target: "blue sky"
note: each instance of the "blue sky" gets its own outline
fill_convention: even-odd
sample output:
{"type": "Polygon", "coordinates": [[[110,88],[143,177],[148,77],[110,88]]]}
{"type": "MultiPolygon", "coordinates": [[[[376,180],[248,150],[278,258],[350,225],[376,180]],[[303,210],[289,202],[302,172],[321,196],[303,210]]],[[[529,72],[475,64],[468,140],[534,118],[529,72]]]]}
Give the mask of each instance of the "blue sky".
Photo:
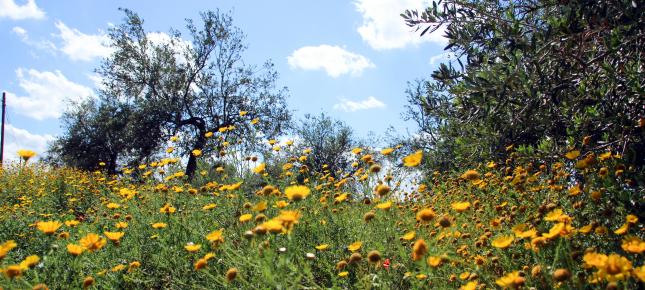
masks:
{"type": "Polygon", "coordinates": [[[297,119],[307,113],[316,114],[324,112],[349,124],[361,138],[371,131],[380,135],[391,125],[401,134],[414,133],[417,127],[411,122],[404,122],[400,115],[404,111],[406,82],[426,77],[443,58],[444,39],[439,32],[422,38],[405,26],[399,15],[405,8],[423,8],[428,2],[423,0],[269,1],[94,1],[84,0],[68,1],[0,0],[0,90],[8,92],[5,156],[14,156],[17,149],[23,148],[43,152],[48,141],[61,132],[59,117],[70,100],[79,100],[92,94],[97,79],[93,71],[110,51],[106,46],[106,31],[112,25],[122,23],[123,15],[117,8],[122,7],[134,10],[145,20],[144,26],[149,33],[165,33],[171,28],[183,30],[186,18],[199,19],[199,11],[212,10],[231,11],[235,23],[247,36],[246,63],[258,65],[269,59],[273,61],[280,76],[278,85],[290,88],[288,103],[297,119]]]}

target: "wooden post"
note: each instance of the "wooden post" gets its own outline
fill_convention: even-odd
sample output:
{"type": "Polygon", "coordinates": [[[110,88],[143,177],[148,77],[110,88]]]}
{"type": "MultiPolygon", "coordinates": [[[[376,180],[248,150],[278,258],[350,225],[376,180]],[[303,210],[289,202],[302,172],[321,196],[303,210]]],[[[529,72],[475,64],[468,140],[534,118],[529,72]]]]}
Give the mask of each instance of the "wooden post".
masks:
{"type": "Polygon", "coordinates": [[[4,145],[5,140],[4,135],[5,121],[6,101],[6,92],[3,92],[2,97],[2,114],[1,118],[2,118],[1,122],[0,137],[1,138],[0,143],[0,167],[4,166],[3,165],[4,145]]]}

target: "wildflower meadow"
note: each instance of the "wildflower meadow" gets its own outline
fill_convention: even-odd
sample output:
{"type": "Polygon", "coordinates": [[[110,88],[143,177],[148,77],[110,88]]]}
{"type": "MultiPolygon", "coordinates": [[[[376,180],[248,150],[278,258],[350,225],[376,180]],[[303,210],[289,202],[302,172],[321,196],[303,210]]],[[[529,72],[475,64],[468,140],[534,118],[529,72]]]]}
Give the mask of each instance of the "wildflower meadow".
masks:
{"type": "Polygon", "coordinates": [[[0,86],[3,91],[0,157],[0,290],[27,289],[524,289],[645,289],[645,1],[464,0],[236,1],[183,1],[0,0],[0,86]]]}
{"type": "MultiPolygon", "coordinates": [[[[3,288],[248,288],[353,288],[406,289],[410,288],[461,289],[500,288],[570,289],[599,288],[637,289],[645,278],[642,212],[633,212],[630,204],[639,198],[639,189],[630,186],[632,169],[624,165],[619,154],[612,152],[595,153],[585,150],[591,145],[581,143],[552,163],[537,163],[509,147],[510,156],[503,165],[492,162],[461,171],[433,173],[427,176],[406,180],[423,159],[423,151],[400,157],[395,147],[375,151],[368,148],[354,148],[352,171],[346,172],[310,174],[299,162],[311,153],[292,150],[289,144],[274,152],[283,156],[288,162],[270,165],[251,161],[252,155],[242,164],[250,169],[240,176],[223,167],[214,168],[207,162],[200,163],[200,172],[190,183],[172,156],[127,169],[123,176],[108,175],[100,169],[92,172],[63,168],[50,168],[28,162],[34,152],[21,152],[22,162],[2,169],[0,179],[3,191],[0,239],[3,288]],[[405,168],[399,172],[383,171],[379,165],[389,160],[401,162],[405,168]],[[279,173],[268,174],[267,166],[277,167],[279,173]],[[570,183],[571,175],[581,176],[580,182],[570,183]]],[[[273,139],[266,146],[276,146],[273,139]]]]}

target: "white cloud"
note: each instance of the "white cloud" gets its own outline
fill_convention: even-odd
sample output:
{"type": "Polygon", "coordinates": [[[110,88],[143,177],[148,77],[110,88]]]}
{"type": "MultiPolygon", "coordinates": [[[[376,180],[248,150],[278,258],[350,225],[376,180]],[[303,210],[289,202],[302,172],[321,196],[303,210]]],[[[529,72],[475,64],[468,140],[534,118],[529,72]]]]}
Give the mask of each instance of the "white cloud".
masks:
{"type": "Polygon", "coordinates": [[[175,57],[178,64],[186,64],[187,60],[185,53],[186,49],[192,48],[192,42],[188,41],[181,38],[177,39],[172,37],[168,34],[163,32],[151,32],[146,34],[148,41],[155,45],[161,45],[168,44],[174,53],[175,57]]]}
{"type": "Polygon", "coordinates": [[[44,71],[18,69],[16,73],[20,87],[24,90],[27,96],[19,96],[9,93],[8,96],[7,105],[16,110],[16,113],[40,120],[51,118],[59,118],[65,110],[68,101],[77,102],[88,97],[93,96],[93,91],[89,88],[73,82],[69,80],[58,70],[54,72],[44,71]]]}
{"type": "Polygon", "coordinates": [[[367,99],[358,101],[353,101],[343,98],[340,103],[335,104],[333,107],[335,110],[339,110],[347,112],[355,112],[355,111],[387,107],[384,103],[372,96],[369,96],[367,99]]]}
{"type": "Polygon", "coordinates": [[[325,70],[328,75],[334,78],[344,74],[359,75],[364,69],[376,67],[371,61],[364,56],[350,52],[338,46],[322,45],[317,46],[308,46],[297,49],[288,57],[288,62],[291,67],[306,70],[325,70]]]}
{"type": "Polygon", "coordinates": [[[26,149],[35,151],[38,155],[35,157],[41,156],[46,151],[48,142],[54,141],[54,136],[48,134],[44,135],[33,134],[24,129],[17,128],[10,124],[6,124],[5,129],[5,136],[6,140],[4,150],[4,159],[8,161],[18,161],[17,151],[21,149],[26,149]]]}
{"type": "Polygon", "coordinates": [[[17,26],[15,27],[13,27],[12,32],[19,36],[22,41],[26,41],[28,39],[27,32],[24,28],[17,26]]]}
{"type": "Polygon", "coordinates": [[[357,30],[361,37],[365,41],[374,49],[381,50],[403,48],[409,45],[416,45],[423,42],[432,42],[441,44],[445,44],[446,40],[443,36],[443,29],[439,29],[431,34],[426,34],[422,38],[418,32],[414,32],[413,28],[407,26],[400,14],[407,9],[415,9],[422,11],[430,5],[429,0],[356,0],[354,3],[358,12],[362,14],[363,19],[363,23],[357,30]]]}
{"type": "Polygon", "coordinates": [[[109,37],[105,34],[100,33],[95,35],[85,34],[74,28],[70,28],[61,21],[58,21],[54,24],[60,33],[56,35],[61,38],[63,43],[60,50],[73,60],[90,61],[98,57],[106,57],[110,55],[113,49],[106,45],[109,43],[109,37]]]}
{"type": "Polygon", "coordinates": [[[44,50],[48,52],[53,53],[56,51],[56,47],[51,41],[47,40],[43,40],[35,41],[30,38],[28,32],[22,27],[17,26],[12,28],[12,32],[18,36],[22,42],[32,47],[39,49],[44,50]]]}
{"type": "MultiPolygon", "coordinates": [[[[62,40],[60,50],[72,60],[85,61],[90,61],[96,58],[108,57],[114,50],[110,45],[110,39],[108,35],[100,31],[96,34],[86,34],[81,32],[77,29],[69,27],[61,21],[58,21],[54,24],[60,33],[54,35],[62,40]]],[[[192,42],[182,39],[174,39],[169,34],[161,32],[151,32],[146,34],[148,39],[154,45],[170,44],[179,63],[186,63],[186,58],[184,54],[186,48],[192,47],[192,42]]],[[[109,28],[114,25],[108,23],[109,28]]]]}
{"type": "Polygon", "coordinates": [[[34,19],[43,19],[45,16],[45,12],[36,5],[35,0],[27,0],[27,4],[19,5],[13,0],[0,0],[0,19],[4,18],[8,18],[13,20],[34,19]]]}

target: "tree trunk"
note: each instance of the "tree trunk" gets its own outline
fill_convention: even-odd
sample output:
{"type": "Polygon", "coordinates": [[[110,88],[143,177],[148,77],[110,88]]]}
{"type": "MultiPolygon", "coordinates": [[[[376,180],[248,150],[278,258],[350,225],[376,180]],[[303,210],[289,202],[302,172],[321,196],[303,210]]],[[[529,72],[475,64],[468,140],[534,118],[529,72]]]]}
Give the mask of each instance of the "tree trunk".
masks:
{"type": "Polygon", "coordinates": [[[110,155],[110,159],[108,162],[108,169],[107,171],[109,175],[112,175],[116,173],[116,168],[118,156],[116,153],[110,155]]]}
{"type": "MultiPolygon", "coordinates": [[[[189,182],[192,179],[197,168],[197,158],[191,151],[189,157],[185,173],[188,178],[189,182]]],[[[200,134],[195,138],[197,139],[193,148],[193,150],[203,150],[204,147],[206,143],[206,137],[204,136],[205,132],[201,132],[201,129],[198,134],[200,134]]]]}

